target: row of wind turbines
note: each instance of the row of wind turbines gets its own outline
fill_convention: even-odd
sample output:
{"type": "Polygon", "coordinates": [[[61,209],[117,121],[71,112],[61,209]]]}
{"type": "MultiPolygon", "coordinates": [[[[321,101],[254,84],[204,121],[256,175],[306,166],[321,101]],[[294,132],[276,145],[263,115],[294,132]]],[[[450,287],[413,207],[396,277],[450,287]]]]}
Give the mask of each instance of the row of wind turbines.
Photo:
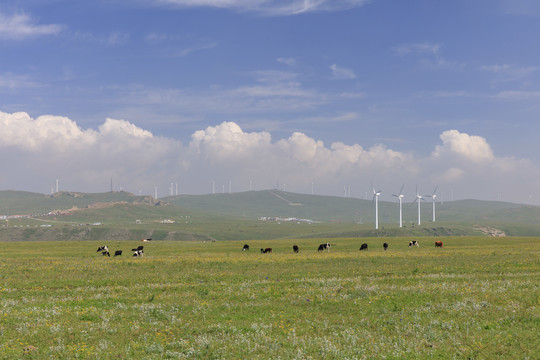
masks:
{"type": "MultiPolygon", "coordinates": [[[[432,200],[432,222],[435,222],[436,218],[435,205],[436,193],[438,186],[436,186],[432,194],[423,196],[418,193],[418,187],[416,187],[416,197],[412,205],[417,202],[418,204],[418,225],[421,225],[421,201],[425,200],[424,197],[431,198],[432,200]]],[[[372,183],[373,196],[372,203],[376,204],[375,205],[375,229],[379,229],[378,201],[378,199],[381,194],[382,190],[375,190],[372,183]]],[[[402,207],[403,199],[406,196],[402,193],[404,185],[404,183],[400,190],[399,194],[391,194],[395,197],[399,199],[399,228],[403,227],[403,223],[402,219],[403,211],[402,207]]]]}

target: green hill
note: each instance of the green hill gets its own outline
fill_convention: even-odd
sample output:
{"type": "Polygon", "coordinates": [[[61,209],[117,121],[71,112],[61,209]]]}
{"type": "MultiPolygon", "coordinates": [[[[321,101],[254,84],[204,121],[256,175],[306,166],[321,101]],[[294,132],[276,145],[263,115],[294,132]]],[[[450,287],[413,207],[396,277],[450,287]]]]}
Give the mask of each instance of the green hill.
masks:
{"type": "Polygon", "coordinates": [[[274,190],[225,194],[171,196],[155,202],[151,197],[136,196],[126,192],[117,192],[93,194],[69,192],[62,192],[52,195],[13,191],[0,191],[0,215],[10,216],[1,222],[0,240],[8,240],[130,239],[147,237],[172,240],[237,240],[318,237],[322,238],[343,237],[502,235],[540,236],[540,207],[500,202],[470,200],[436,203],[437,221],[431,223],[432,203],[426,202],[421,204],[422,224],[417,226],[417,204],[403,204],[404,228],[398,228],[399,207],[397,202],[379,201],[379,230],[374,229],[374,209],[370,200],[290,193],[274,190]],[[263,222],[260,218],[272,219],[263,222]]]}

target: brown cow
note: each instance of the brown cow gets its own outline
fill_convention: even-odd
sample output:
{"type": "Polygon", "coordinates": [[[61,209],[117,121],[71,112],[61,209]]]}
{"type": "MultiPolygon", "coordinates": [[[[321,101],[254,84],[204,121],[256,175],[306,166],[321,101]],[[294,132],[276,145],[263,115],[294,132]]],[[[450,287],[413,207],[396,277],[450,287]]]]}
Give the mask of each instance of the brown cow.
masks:
{"type": "Polygon", "coordinates": [[[442,249],[443,245],[443,242],[441,241],[435,241],[435,247],[441,247],[442,249]]]}

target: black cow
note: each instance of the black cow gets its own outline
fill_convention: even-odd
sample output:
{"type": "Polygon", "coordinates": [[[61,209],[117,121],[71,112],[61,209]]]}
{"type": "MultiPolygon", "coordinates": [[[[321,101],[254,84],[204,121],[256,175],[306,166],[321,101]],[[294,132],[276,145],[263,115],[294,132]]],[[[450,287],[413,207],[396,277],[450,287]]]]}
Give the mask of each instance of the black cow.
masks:
{"type": "Polygon", "coordinates": [[[384,242],[383,245],[384,250],[386,251],[388,247],[388,243],[386,242],[384,242]]]}
{"type": "Polygon", "coordinates": [[[299,251],[299,247],[297,245],[293,245],[293,249],[294,253],[298,253],[299,251]]]}
{"type": "Polygon", "coordinates": [[[116,250],[114,256],[121,256],[122,254],[122,250],[116,250]]]}
{"type": "Polygon", "coordinates": [[[242,251],[249,251],[249,245],[248,244],[244,244],[242,251]]]}
{"type": "Polygon", "coordinates": [[[414,240],[409,242],[409,247],[416,246],[418,247],[419,245],[418,241],[414,240]]]}
{"type": "Polygon", "coordinates": [[[329,250],[330,248],[330,244],[328,243],[324,243],[326,244],[320,244],[318,248],[319,253],[320,252],[326,250],[330,251],[329,250]]]}
{"type": "Polygon", "coordinates": [[[268,248],[262,249],[261,247],[261,254],[272,253],[272,248],[268,248]]]}
{"type": "Polygon", "coordinates": [[[99,252],[108,251],[108,246],[99,246],[96,252],[99,252]]]}
{"type": "Polygon", "coordinates": [[[359,250],[362,251],[362,250],[366,250],[368,249],[368,245],[367,243],[363,243],[360,248],[359,250]]]}

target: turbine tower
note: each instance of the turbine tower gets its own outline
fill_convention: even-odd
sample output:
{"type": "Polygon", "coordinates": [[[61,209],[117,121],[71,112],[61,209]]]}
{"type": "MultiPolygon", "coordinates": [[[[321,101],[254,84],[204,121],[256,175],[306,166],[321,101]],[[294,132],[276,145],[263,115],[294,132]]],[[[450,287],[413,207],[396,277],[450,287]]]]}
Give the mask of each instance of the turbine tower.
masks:
{"type": "Polygon", "coordinates": [[[434,190],[432,194],[430,195],[424,195],[427,197],[431,197],[432,199],[432,222],[435,222],[436,218],[435,205],[435,200],[437,196],[436,194],[435,194],[438,187],[438,185],[437,185],[434,190]]]}
{"type": "Polygon", "coordinates": [[[378,214],[378,199],[381,193],[381,190],[376,191],[372,184],[373,195],[372,201],[372,205],[374,201],[375,203],[375,229],[378,229],[379,227],[378,214]]]}
{"type": "Polygon", "coordinates": [[[404,184],[403,184],[398,195],[393,194],[393,196],[398,198],[399,202],[399,226],[401,229],[402,225],[402,201],[404,196],[402,193],[402,189],[403,191],[404,184]]]}
{"type": "Polygon", "coordinates": [[[418,225],[421,225],[421,201],[425,199],[420,195],[419,195],[417,187],[416,188],[416,197],[415,201],[412,203],[417,202],[418,202],[418,225]]]}

